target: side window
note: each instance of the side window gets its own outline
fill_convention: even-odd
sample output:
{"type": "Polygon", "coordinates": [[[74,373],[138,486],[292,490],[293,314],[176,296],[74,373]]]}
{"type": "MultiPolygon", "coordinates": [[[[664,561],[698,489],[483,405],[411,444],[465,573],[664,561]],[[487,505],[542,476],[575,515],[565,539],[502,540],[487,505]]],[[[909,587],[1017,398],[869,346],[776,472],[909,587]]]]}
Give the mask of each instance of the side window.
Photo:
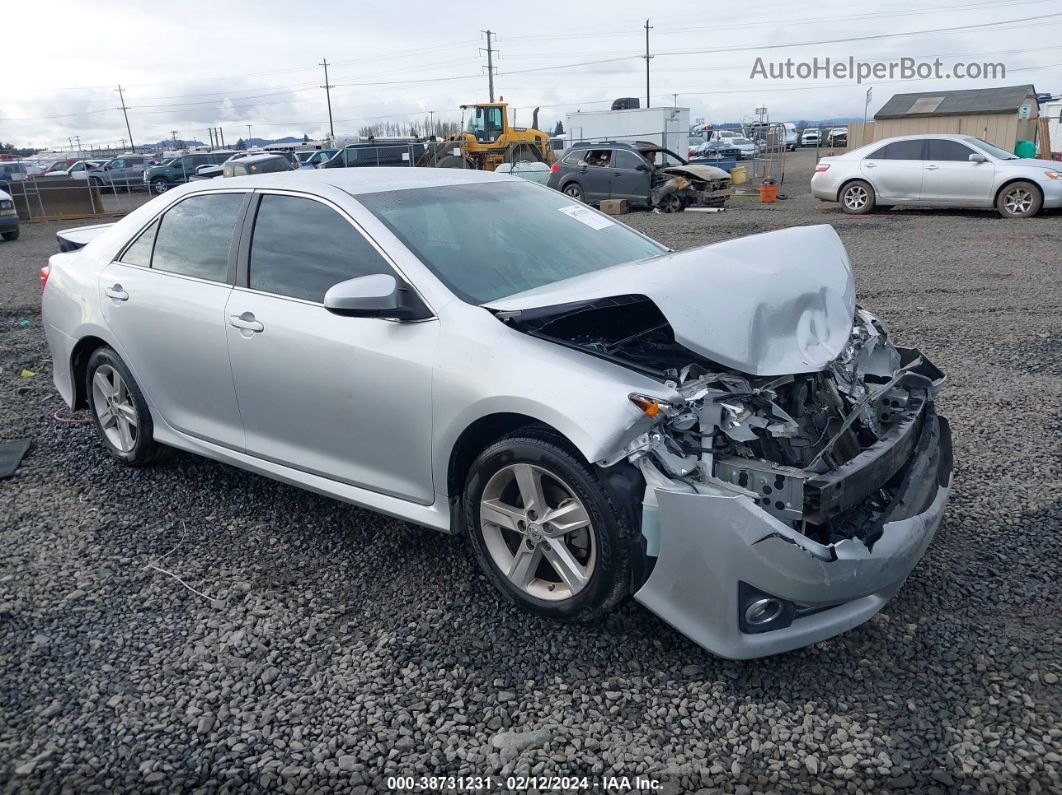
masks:
{"type": "Polygon", "coordinates": [[[116,159],[110,163],[112,168],[117,169],[126,167],[126,162],[120,159],[116,159]]]}
{"type": "Polygon", "coordinates": [[[254,290],[307,300],[320,302],[329,288],[342,281],[360,276],[392,272],[391,267],[361,233],[345,218],[328,206],[313,200],[289,196],[265,195],[261,201],[254,226],[249,261],[249,287],[254,290]]]}
{"type": "Polygon", "coordinates": [[[888,155],[889,145],[885,145],[864,158],[870,160],[880,160],[887,159],[888,155]]]}
{"type": "Polygon", "coordinates": [[[216,193],[192,197],[178,203],[162,217],[154,248],[152,267],[158,270],[220,282],[228,281],[229,252],[236,220],[247,194],[241,193],[216,193]]]}
{"type": "Polygon", "coordinates": [[[144,267],[150,267],[152,251],[159,223],[155,221],[141,233],[127,249],[120,259],[122,263],[144,267]]]}
{"type": "Polygon", "coordinates": [[[648,168],[648,166],[644,159],[627,150],[615,150],[613,157],[613,164],[615,168],[626,170],[635,170],[640,166],[648,168]]]}
{"type": "Polygon", "coordinates": [[[582,153],[579,149],[570,151],[562,157],[561,162],[562,162],[568,165],[576,165],[582,158],[582,153]]]}
{"type": "Polygon", "coordinates": [[[608,167],[610,162],[612,151],[607,149],[600,150],[591,150],[586,154],[585,161],[589,166],[596,167],[608,167]]]}
{"type": "Polygon", "coordinates": [[[356,164],[358,157],[358,150],[354,149],[348,149],[344,151],[344,163],[349,166],[356,164]]]}
{"type": "Polygon", "coordinates": [[[888,146],[887,160],[923,160],[923,145],[924,141],[920,139],[915,140],[901,141],[894,142],[888,146]]]}
{"type": "Polygon", "coordinates": [[[944,139],[928,139],[927,144],[927,152],[926,159],[932,161],[968,161],[969,155],[974,153],[973,150],[958,142],[944,139]]]}

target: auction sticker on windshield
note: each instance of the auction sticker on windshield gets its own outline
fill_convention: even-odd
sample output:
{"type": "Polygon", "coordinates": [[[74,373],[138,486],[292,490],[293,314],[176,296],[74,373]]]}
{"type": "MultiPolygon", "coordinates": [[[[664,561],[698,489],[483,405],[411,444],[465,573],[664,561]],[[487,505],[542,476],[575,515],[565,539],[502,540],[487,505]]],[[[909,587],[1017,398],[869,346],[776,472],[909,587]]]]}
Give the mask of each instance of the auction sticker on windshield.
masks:
{"type": "Polygon", "coordinates": [[[559,211],[588,226],[594,229],[602,229],[614,225],[613,221],[605,216],[595,212],[588,207],[576,205],[559,208],[559,211]]]}

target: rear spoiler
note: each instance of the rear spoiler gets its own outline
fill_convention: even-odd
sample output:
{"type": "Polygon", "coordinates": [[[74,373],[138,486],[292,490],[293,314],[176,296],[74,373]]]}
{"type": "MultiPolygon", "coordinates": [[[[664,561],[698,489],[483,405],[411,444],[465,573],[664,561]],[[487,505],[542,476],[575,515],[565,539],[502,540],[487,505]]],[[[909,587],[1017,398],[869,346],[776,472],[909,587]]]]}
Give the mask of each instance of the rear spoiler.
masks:
{"type": "Polygon", "coordinates": [[[83,247],[93,239],[112,226],[113,223],[84,226],[59,231],[56,236],[60,253],[75,251],[83,247]]]}

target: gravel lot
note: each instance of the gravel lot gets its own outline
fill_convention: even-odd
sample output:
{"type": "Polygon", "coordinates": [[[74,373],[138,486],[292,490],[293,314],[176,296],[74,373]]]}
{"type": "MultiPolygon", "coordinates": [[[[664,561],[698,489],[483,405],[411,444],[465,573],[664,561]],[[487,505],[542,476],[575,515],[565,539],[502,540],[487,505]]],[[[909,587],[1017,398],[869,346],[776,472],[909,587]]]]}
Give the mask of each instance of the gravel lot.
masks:
{"type": "Polygon", "coordinates": [[[742,198],[725,214],[629,215],[628,222],[677,249],[796,224],[833,223],[855,263],[861,301],[887,320],[896,338],[923,348],[952,378],[941,405],[955,433],[956,489],[938,539],[898,596],[873,620],[846,635],[795,653],[746,663],[714,659],[630,600],[602,625],[561,628],[504,605],[479,574],[466,544],[185,454],[154,470],[125,470],[107,459],[90,426],[64,422],[41,329],[37,276],[61,225],[24,225],[22,240],[0,244],[0,440],[30,436],[35,444],[14,478],[0,482],[0,786],[3,792],[197,790],[372,791],[393,774],[604,774],[653,776],[673,791],[1062,791],[1059,749],[1062,745],[1059,562],[1062,558],[1062,278],[1062,214],[1007,222],[990,213],[907,210],[851,218],[807,194],[811,155],[798,153],[782,190],[792,198],[767,207],[742,198]]]}

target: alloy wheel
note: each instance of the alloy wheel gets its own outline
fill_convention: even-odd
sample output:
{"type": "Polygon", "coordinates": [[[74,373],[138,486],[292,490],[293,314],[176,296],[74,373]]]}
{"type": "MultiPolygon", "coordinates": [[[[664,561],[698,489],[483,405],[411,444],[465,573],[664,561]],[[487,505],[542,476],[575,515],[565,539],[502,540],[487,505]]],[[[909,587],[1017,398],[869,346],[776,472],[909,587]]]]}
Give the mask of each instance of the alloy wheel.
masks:
{"type": "Polygon", "coordinates": [[[124,380],[117,370],[110,365],[104,364],[97,368],[92,380],[93,407],[102,430],[108,441],[122,453],[130,453],[136,445],[139,427],[139,417],[134,401],[124,380]]]}
{"type": "Polygon", "coordinates": [[[578,201],[583,201],[583,192],[580,186],[576,184],[572,184],[565,187],[563,192],[568,196],[578,201]]]}
{"type": "Polygon", "coordinates": [[[594,531],[588,510],[569,485],[547,470],[527,463],[517,463],[503,467],[490,478],[483,492],[480,504],[480,528],[486,549],[498,570],[523,592],[538,599],[553,601],[569,599],[589,584],[597,563],[597,550],[594,531]]]}
{"type": "Polygon", "coordinates": [[[847,207],[853,210],[859,210],[866,206],[868,199],[868,194],[865,188],[859,185],[855,185],[848,188],[845,192],[844,202],[847,207]]]}
{"type": "Polygon", "coordinates": [[[1032,207],[1034,202],[1034,198],[1032,194],[1028,189],[1022,188],[1015,188],[1007,193],[1004,199],[1004,205],[1007,211],[1014,215],[1022,215],[1028,212],[1032,207]]]}

